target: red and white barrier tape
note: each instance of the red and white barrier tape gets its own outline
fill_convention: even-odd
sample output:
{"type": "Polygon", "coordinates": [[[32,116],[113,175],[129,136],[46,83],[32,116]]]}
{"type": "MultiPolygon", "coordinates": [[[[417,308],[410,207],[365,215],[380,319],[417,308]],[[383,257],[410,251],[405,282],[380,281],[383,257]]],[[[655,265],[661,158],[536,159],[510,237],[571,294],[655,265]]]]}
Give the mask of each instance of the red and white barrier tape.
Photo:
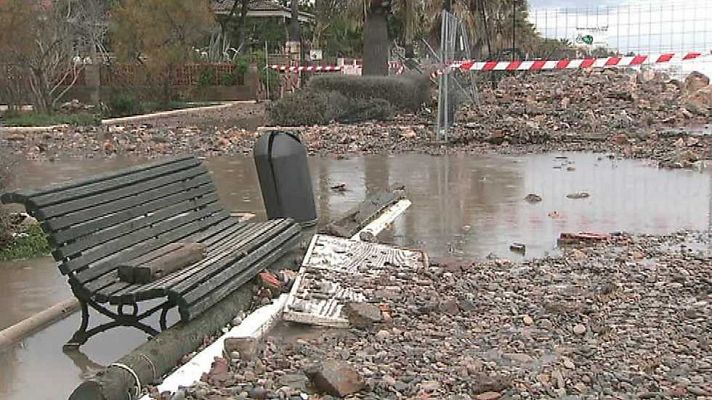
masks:
{"type": "Polygon", "coordinates": [[[450,68],[457,69],[464,71],[527,71],[550,70],[597,68],[620,67],[628,67],[691,60],[701,57],[702,53],[693,52],[684,54],[667,53],[665,54],[647,56],[643,55],[623,57],[592,58],[580,59],[545,60],[527,61],[489,61],[485,62],[463,61],[450,64],[450,68]]]}
{"type": "Polygon", "coordinates": [[[297,66],[273,65],[269,68],[282,72],[336,72],[341,71],[342,67],[329,65],[330,66],[297,66]]]}

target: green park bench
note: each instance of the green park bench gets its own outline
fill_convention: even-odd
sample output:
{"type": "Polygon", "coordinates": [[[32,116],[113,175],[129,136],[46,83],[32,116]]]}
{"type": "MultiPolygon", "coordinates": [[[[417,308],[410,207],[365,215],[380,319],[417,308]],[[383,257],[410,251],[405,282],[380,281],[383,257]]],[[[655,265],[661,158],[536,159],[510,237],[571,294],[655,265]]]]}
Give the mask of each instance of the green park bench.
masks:
{"type": "Polygon", "coordinates": [[[190,321],[232,293],[296,245],[302,229],[292,219],[280,219],[254,223],[242,222],[220,206],[214,184],[207,169],[195,157],[187,156],[157,162],[37,190],[29,190],[3,194],[0,199],[4,203],[22,203],[30,215],[37,218],[46,234],[61,273],[67,276],[72,291],[81,304],[82,324],[66,346],[80,346],[95,334],[117,326],[132,326],[154,336],[159,332],[143,320],[160,311],[160,329],[167,329],[167,312],[176,306],[182,322],[190,321]],[[202,249],[201,257],[195,258],[182,268],[156,277],[151,281],[133,282],[119,277],[119,266],[148,264],[157,260],[163,260],[184,243],[202,249]],[[108,317],[112,320],[89,329],[89,307],[108,317]]]}

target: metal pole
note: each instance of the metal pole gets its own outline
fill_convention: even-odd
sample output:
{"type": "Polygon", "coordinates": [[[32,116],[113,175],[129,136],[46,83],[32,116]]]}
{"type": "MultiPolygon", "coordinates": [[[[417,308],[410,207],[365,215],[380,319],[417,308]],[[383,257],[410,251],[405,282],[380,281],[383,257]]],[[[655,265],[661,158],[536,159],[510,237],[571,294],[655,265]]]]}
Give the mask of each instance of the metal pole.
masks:
{"type": "Polygon", "coordinates": [[[516,60],[515,59],[516,39],[516,0],[512,2],[513,11],[512,16],[513,27],[512,36],[512,61],[516,60]]]}
{"type": "Polygon", "coordinates": [[[268,58],[268,44],[266,40],[265,43],[265,60],[266,64],[265,64],[266,86],[266,100],[270,100],[270,89],[269,80],[270,74],[268,58]]]}

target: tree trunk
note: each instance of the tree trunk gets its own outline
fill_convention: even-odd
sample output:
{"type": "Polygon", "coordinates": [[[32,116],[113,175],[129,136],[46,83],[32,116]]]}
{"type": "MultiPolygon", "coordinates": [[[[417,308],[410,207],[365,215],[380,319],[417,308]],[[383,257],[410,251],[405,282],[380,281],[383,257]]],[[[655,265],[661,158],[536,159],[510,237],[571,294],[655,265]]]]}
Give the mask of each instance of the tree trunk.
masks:
{"type": "Polygon", "coordinates": [[[237,46],[241,53],[243,53],[246,46],[244,45],[245,39],[246,26],[246,22],[248,7],[249,0],[241,0],[241,6],[239,23],[238,32],[238,41],[237,46]]]}
{"type": "Polygon", "coordinates": [[[300,42],[300,38],[299,13],[299,5],[298,0],[291,0],[291,21],[290,40],[296,42],[300,42]]]}
{"type": "Polygon", "coordinates": [[[367,14],[363,31],[364,42],[363,61],[363,75],[379,75],[384,76],[388,75],[389,45],[386,12],[384,9],[380,7],[372,10],[367,14]]]}
{"type": "Polygon", "coordinates": [[[90,90],[90,102],[95,105],[99,104],[101,100],[100,91],[101,82],[100,73],[101,63],[99,63],[99,59],[94,42],[91,42],[89,46],[91,62],[90,64],[86,66],[85,71],[86,83],[90,90]]]}

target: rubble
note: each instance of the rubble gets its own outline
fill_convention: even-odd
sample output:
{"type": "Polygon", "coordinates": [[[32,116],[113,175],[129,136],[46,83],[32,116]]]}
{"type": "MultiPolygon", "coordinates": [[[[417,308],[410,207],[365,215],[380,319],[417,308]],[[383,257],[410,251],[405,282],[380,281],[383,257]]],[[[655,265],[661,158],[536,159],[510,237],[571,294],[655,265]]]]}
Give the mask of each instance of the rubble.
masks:
{"type": "Polygon", "coordinates": [[[379,308],[372,304],[360,302],[352,302],[345,305],[343,312],[346,316],[351,326],[362,329],[371,327],[375,324],[383,321],[383,317],[379,308]]]}
{"type": "MultiPolygon", "coordinates": [[[[586,71],[562,71],[519,74],[502,79],[494,89],[488,85],[481,88],[481,104],[462,107],[457,116],[457,122],[450,135],[452,144],[447,145],[436,143],[431,139],[435,108],[425,109],[420,113],[397,115],[392,121],[289,128],[301,135],[311,154],[338,157],[361,154],[418,152],[436,155],[461,152],[515,154],[552,151],[591,151],[613,153],[627,157],[657,160],[662,167],[693,168],[690,163],[668,161],[675,158],[677,149],[671,145],[680,138],[697,138],[700,144],[689,150],[700,160],[711,159],[712,136],[700,134],[709,122],[712,105],[712,86],[701,86],[706,80],[700,75],[691,75],[684,85],[658,72],[646,71],[640,74],[624,69],[586,71]]],[[[183,116],[179,118],[105,127],[77,128],[58,128],[50,132],[14,134],[0,132],[0,144],[30,159],[53,160],[68,158],[100,158],[122,156],[145,158],[191,153],[206,157],[250,154],[256,138],[269,128],[258,128],[256,123],[264,123],[263,105],[240,105],[205,116],[183,116]]]]}
{"type": "Polygon", "coordinates": [[[393,321],[373,329],[309,329],[286,326],[293,334],[268,337],[263,350],[254,361],[231,360],[227,379],[221,374],[209,384],[201,383],[186,390],[187,399],[254,398],[252,394],[274,398],[329,398],[321,393],[352,399],[434,398],[443,399],[490,398],[524,399],[565,397],[658,398],[704,396],[712,391],[712,281],[709,277],[709,237],[706,233],[680,232],[664,236],[615,234],[606,242],[589,242],[576,249],[563,249],[561,255],[515,263],[492,260],[458,262],[455,269],[447,260],[435,262],[419,270],[394,273],[384,270],[363,280],[362,287],[376,293],[387,287],[398,287],[398,296],[381,296],[379,301],[388,305],[393,321]],[[453,302],[459,310],[454,316],[439,311],[442,302],[453,302]],[[584,257],[571,257],[573,251],[584,253],[584,257]],[[303,376],[312,378],[308,386],[303,376]]]}
{"type": "Polygon", "coordinates": [[[342,397],[358,392],[365,386],[362,376],[352,367],[348,364],[342,361],[332,360],[326,360],[313,370],[306,372],[314,387],[320,392],[342,397]]]}

